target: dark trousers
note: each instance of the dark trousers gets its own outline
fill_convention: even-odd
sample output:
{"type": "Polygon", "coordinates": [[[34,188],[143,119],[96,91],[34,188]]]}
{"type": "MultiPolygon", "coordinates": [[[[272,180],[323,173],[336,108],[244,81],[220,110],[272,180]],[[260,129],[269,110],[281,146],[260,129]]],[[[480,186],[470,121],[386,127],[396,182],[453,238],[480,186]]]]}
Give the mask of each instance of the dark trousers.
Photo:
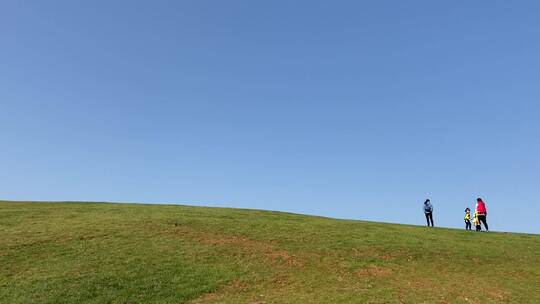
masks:
{"type": "Polygon", "coordinates": [[[489,230],[487,222],[487,215],[478,215],[478,218],[481,223],[483,223],[484,227],[485,227],[486,231],[490,231],[489,230]]]}
{"type": "Polygon", "coordinates": [[[431,227],[433,227],[434,226],[433,221],[433,216],[432,212],[428,213],[425,213],[427,224],[428,228],[430,225],[430,220],[431,222],[431,227]]]}
{"type": "Polygon", "coordinates": [[[465,220],[466,230],[471,230],[472,224],[471,226],[471,221],[469,220],[465,220]]]}

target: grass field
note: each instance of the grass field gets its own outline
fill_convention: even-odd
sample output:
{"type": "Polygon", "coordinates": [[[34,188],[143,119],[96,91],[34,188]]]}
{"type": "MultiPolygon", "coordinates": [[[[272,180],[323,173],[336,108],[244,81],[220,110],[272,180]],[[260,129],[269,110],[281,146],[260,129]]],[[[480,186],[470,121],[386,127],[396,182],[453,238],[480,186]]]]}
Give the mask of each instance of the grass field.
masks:
{"type": "Polygon", "coordinates": [[[320,303],[540,303],[540,235],[468,232],[459,230],[420,227],[333,219],[265,211],[181,206],[95,203],[26,203],[0,202],[0,303],[320,303]]]}

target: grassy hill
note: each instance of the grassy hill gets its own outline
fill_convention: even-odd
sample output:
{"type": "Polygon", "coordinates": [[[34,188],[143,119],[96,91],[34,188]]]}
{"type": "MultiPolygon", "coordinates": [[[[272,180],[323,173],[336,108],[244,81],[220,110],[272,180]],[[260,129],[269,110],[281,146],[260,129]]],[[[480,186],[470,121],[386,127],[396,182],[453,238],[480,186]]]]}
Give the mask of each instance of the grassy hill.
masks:
{"type": "Polygon", "coordinates": [[[320,303],[540,303],[540,235],[465,232],[458,230],[419,227],[334,219],[266,211],[178,206],[96,203],[24,203],[0,202],[0,303],[320,303]]]}

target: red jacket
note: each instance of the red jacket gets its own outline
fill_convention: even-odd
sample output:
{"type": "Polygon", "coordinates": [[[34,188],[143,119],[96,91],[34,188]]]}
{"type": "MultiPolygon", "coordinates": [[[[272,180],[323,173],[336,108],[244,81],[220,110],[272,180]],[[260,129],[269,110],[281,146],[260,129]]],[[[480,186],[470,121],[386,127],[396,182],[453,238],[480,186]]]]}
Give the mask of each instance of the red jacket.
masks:
{"type": "Polygon", "coordinates": [[[484,202],[477,202],[477,206],[476,209],[479,215],[480,214],[487,214],[487,209],[484,202]]]}

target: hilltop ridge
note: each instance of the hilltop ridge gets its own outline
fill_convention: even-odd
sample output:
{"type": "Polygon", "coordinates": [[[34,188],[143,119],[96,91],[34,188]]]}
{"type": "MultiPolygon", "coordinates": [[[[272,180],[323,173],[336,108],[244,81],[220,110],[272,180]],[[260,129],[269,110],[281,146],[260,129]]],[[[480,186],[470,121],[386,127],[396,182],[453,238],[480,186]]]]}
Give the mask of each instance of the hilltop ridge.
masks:
{"type": "Polygon", "coordinates": [[[335,219],[270,211],[166,205],[113,204],[105,203],[39,203],[2,201],[0,208],[0,303],[535,303],[540,302],[540,236],[509,233],[478,233],[452,229],[431,229],[413,226],[335,219]]]}

